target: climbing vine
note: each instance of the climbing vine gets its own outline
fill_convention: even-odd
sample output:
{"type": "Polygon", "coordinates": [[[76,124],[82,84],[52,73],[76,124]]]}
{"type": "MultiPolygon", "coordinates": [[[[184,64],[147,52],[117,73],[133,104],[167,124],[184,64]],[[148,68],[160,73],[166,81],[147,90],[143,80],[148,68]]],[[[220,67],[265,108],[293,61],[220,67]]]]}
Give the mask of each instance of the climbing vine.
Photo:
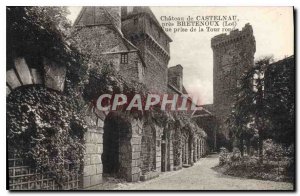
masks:
{"type": "Polygon", "coordinates": [[[83,159],[84,150],[83,141],[84,132],[86,131],[85,123],[75,110],[74,110],[67,97],[60,94],[54,91],[49,90],[41,86],[29,86],[19,88],[13,91],[7,98],[7,135],[8,149],[10,153],[17,153],[21,154],[27,164],[41,171],[46,171],[59,183],[64,182],[68,176],[80,173],[80,166],[83,159]]]}

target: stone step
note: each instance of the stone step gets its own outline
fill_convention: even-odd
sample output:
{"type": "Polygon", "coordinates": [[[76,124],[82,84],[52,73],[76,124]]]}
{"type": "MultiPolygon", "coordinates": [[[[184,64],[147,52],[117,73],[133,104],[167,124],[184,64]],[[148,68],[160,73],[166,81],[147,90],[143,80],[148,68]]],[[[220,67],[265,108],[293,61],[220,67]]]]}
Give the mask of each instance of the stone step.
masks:
{"type": "Polygon", "coordinates": [[[191,167],[193,165],[187,164],[183,164],[182,167],[185,168],[191,167]]]}
{"type": "Polygon", "coordinates": [[[140,176],[140,180],[142,181],[146,181],[157,177],[159,176],[159,172],[149,172],[145,174],[140,176]]]}

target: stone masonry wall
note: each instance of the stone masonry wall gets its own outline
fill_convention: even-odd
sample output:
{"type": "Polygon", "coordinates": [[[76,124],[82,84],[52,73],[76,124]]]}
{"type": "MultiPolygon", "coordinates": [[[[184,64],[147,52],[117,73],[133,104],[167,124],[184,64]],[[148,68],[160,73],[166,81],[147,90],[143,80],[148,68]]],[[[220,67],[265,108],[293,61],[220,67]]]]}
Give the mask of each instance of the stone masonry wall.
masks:
{"type": "Polygon", "coordinates": [[[84,137],[85,141],[85,153],[84,157],[83,180],[83,188],[89,188],[102,183],[102,179],[103,167],[102,163],[101,156],[103,152],[103,128],[104,124],[102,119],[99,118],[92,112],[86,116],[86,123],[87,121],[89,127],[87,132],[86,132],[84,137]]]}
{"type": "Polygon", "coordinates": [[[167,91],[167,73],[168,71],[166,62],[164,62],[163,58],[159,53],[153,46],[153,45],[149,39],[146,43],[147,44],[145,48],[145,59],[144,59],[146,64],[145,75],[145,84],[149,86],[149,87],[152,92],[163,93],[167,91]]]}
{"type": "Polygon", "coordinates": [[[131,156],[132,156],[131,163],[131,170],[129,174],[128,175],[128,179],[126,180],[130,181],[135,182],[140,180],[140,177],[142,173],[141,168],[141,143],[142,135],[141,137],[143,126],[143,122],[139,120],[133,119],[131,120],[132,136],[130,142],[130,143],[132,147],[132,151],[131,156]]]}
{"type": "Polygon", "coordinates": [[[143,79],[139,73],[141,70],[142,62],[137,52],[138,51],[128,50],[127,46],[124,44],[124,40],[120,36],[120,34],[115,31],[112,27],[104,26],[93,26],[91,27],[78,28],[73,34],[73,39],[77,40],[79,47],[85,53],[92,57],[92,62],[94,66],[101,68],[105,66],[111,66],[122,75],[125,79],[132,80],[138,80],[143,83],[143,79]],[[121,54],[128,54],[128,63],[124,64],[121,63],[121,54]]]}
{"type": "MultiPolygon", "coordinates": [[[[167,91],[167,67],[169,59],[169,40],[162,41],[164,35],[158,27],[156,33],[152,32],[154,31],[150,26],[149,20],[147,15],[139,15],[137,16],[133,16],[122,20],[122,31],[125,37],[133,43],[141,52],[143,58],[146,65],[145,70],[145,84],[149,87],[152,92],[163,93],[167,91]],[[161,35],[160,39],[158,34],[162,34],[161,35]]],[[[153,28],[155,26],[153,23],[153,28]]]]}
{"type": "Polygon", "coordinates": [[[144,126],[142,138],[141,148],[142,146],[141,153],[141,164],[142,174],[152,171],[155,169],[156,165],[153,164],[155,159],[156,147],[155,148],[156,142],[156,138],[154,133],[153,135],[153,131],[149,125],[148,126],[144,126]]]}

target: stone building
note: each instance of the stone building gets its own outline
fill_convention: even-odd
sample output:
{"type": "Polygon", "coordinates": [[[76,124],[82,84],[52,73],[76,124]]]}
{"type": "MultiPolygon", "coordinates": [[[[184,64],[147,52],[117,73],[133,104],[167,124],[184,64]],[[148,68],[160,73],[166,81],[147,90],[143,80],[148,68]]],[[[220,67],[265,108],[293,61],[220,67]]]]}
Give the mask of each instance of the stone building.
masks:
{"type": "MultiPolygon", "coordinates": [[[[91,108],[86,120],[89,124],[89,131],[86,135],[86,150],[83,182],[85,187],[91,187],[102,182],[102,176],[112,176],[118,178],[123,178],[129,181],[147,180],[157,176],[162,172],[181,168],[183,163],[191,165],[205,154],[205,132],[196,125],[192,125],[194,130],[198,130],[198,134],[192,135],[192,131],[187,128],[170,126],[161,127],[150,118],[145,117],[139,120],[124,116],[117,112],[102,113],[91,108]],[[175,128],[180,137],[188,136],[184,140],[174,143],[175,128]]],[[[77,40],[83,53],[87,53],[93,57],[92,65],[102,67],[110,64],[127,80],[137,80],[145,84],[151,92],[161,94],[165,93],[178,94],[186,93],[182,83],[182,66],[178,66],[168,69],[168,64],[170,57],[170,48],[169,43],[172,41],[162,28],[149,7],[84,7],[75,22],[72,38],[77,40]],[[123,55],[127,55],[125,64],[123,55]]]]}
{"type": "Polygon", "coordinates": [[[229,35],[225,34],[221,34],[216,36],[212,38],[211,42],[211,46],[213,50],[213,91],[214,97],[213,103],[214,107],[213,111],[216,117],[219,124],[219,132],[223,134],[227,140],[229,137],[229,130],[226,128],[225,121],[227,117],[231,111],[231,107],[234,101],[235,89],[239,84],[239,80],[245,70],[246,70],[254,65],[254,56],[256,49],[255,39],[253,35],[252,25],[246,24],[241,31],[237,30],[231,31],[229,35]]]}
{"type": "MultiPolygon", "coordinates": [[[[181,111],[176,111],[179,112],[184,113],[192,118],[191,125],[194,131],[184,126],[175,126],[172,131],[170,139],[165,142],[173,148],[173,166],[175,170],[179,169],[183,166],[188,166],[192,165],[202,157],[208,149],[206,148],[207,146],[206,139],[207,141],[207,134],[203,129],[198,126],[196,119],[203,116],[203,113],[207,114],[208,111],[203,108],[202,110],[192,111],[193,110],[181,111]]],[[[184,94],[187,95],[188,93],[183,85],[183,67],[179,64],[168,68],[168,94],[177,94],[180,96],[184,94]]],[[[192,104],[191,98],[187,98],[187,108],[190,108],[192,104]]],[[[178,106],[180,106],[180,102],[178,106]]]]}
{"type": "Polygon", "coordinates": [[[144,74],[145,65],[140,50],[124,37],[121,28],[121,7],[83,7],[74,24],[74,29],[71,36],[71,39],[75,39],[82,53],[87,54],[93,58],[92,66],[103,68],[103,66],[112,66],[117,71],[122,74],[123,77],[127,79],[134,79],[140,82],[144,82],[144,74]]]}

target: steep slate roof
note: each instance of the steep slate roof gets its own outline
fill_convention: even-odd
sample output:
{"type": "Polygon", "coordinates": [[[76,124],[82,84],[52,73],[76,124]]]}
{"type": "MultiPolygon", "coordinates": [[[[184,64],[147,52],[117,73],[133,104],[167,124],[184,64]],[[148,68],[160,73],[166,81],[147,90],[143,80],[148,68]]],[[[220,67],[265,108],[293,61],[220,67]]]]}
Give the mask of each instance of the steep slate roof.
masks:
{"type": "Polygon", "coordinates": [[[82,7],[82,8],[79,14],[74,23],[74,26],[84,26],[103,25],[109,25],[114,24],[114,26],[117,26],[118,21],[113,18],[115,17],[112,17],[105,7],[98,7],[92,6],[94,7],[82,7]]]}

